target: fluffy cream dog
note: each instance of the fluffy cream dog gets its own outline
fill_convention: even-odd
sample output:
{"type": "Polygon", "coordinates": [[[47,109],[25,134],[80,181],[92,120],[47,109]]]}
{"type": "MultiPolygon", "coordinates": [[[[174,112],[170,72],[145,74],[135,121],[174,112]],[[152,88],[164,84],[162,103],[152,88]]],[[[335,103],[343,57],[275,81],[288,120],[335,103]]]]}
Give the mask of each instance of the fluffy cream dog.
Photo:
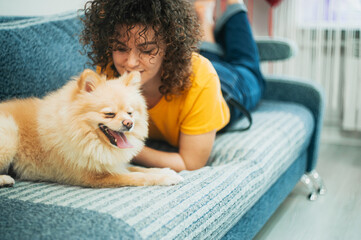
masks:
{"type": "MultiPolygon", "coordinates": [[[[70,81],[64,87],[42,99],[32,98],[21,100],[11,100],[0,104],[0,172],[7,174],[9,170],[14,173],[19,180],[48,181],[90,187],[108,187],[154,185],[169,185],[178,184],[183,178],[173,171],[168,169],[150,169],[128,166],[129,161],[141,150],[148,133],[146,103],[139,90],[140,84],[140,72],[133,72],[120,78],[108,81],[91,70],[85,70],[78,78],[70,81]]],[[[8,175],[0,175],[0,187],[14,185],[14,179],[8,175]]]]}

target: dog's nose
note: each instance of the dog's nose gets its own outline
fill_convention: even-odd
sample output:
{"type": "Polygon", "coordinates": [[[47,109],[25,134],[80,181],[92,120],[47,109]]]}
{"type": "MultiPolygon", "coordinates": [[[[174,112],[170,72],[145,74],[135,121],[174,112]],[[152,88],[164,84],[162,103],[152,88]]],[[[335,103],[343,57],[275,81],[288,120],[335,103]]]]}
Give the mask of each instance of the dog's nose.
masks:
{"type": "Polygon", "coordinates": [[[126,119],[122,121],[122,123],[129,131],[133,126],[133,122],[131,120],[127,119],[126,119]]]}

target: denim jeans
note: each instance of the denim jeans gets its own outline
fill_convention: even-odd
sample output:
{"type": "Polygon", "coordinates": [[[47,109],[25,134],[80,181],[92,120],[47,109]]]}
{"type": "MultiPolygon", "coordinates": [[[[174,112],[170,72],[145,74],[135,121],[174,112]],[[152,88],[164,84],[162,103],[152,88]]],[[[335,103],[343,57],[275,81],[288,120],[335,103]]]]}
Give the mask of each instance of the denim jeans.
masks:
{"type": "MultiPolygon", "coordinates": [[[[200,54],[209,59],[212,63],[220,78],[222,91],[224,95],[228,95],[241,104],[248,110],[252,110],[257,105],[261,98],[265,87],[265,81],[260,70],[260,64],[257,46],[254,40],[248,20],[245,5],[235,4],[229,6],[223,15],[217,22],[215,28],[215,34],[216,44],[208,43],[204,42],[200,47],[200,54]]],[[[242,113],[238,109],[229,104],[231,115],[229,126],[242,117],[242,113]]],[[[227,96],[224,97],[227,101],[227,96]]]]}

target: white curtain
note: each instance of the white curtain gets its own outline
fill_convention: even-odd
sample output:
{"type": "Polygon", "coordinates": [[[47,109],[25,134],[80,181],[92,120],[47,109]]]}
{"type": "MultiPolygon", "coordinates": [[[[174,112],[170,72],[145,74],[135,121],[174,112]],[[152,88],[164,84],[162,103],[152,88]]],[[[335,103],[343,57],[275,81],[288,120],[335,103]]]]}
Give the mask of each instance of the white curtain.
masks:
{"type": "Polygon", "coordinates": [[[339,125],[342,129],[350,131],[361,131],[361,38],[360,34],[361,30],[361,0],[283,0],[273,11],[273,36],[283,37],[291,39],[297,43],[299,50],[297,56],[287,61],[263,65],[262,68],[263,72],[268,73],[287,75],[300,77],[316,81],[322,85],[325,91],[326,101],[325,124],[339,125]]]}

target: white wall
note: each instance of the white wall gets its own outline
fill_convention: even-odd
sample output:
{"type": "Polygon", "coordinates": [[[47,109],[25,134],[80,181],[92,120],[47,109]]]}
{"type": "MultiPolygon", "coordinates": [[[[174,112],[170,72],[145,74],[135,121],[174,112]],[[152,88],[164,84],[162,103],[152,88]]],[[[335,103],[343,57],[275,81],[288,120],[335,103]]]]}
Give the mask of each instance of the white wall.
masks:
{"type": "MultiPolygon", "coordinates": [[[[28,16],[49,15],[68,11],[82,9],[84,5],[88,0],[0,0],[0,15],[7,16],[28,16]]],[[[269,6],[267,2],[263,0],[253,0],[254,7],[253,8],[253,23],[252,25],[255,35],[268,35],[268,10],[269,6]]],[[[248,4],[248,0],[245,0],[245,3],[248,4]]]]}
{"type": "Polygon", "coordinates": [[[84,5],[87,0],[0,0],[0,15],[7,16],[17,16],[21,15],[24,16],[28,16],[49,15],[74,10],[83,9],[84,5]]]}
{"type": "MultiPolygon", "coordinates": [[[[270,5],[264,0],[252,0],[253,2],[253,14],[253,18],[251,19],[253,32],[255,36],[263,36],[268,35],[268,13],[270,5]]],[[[251,1],[247,0],[244,0],[245,4],[248,6],[251,1]]],[[[252,9],[249,9],[250,12],[252,9]]]]}

